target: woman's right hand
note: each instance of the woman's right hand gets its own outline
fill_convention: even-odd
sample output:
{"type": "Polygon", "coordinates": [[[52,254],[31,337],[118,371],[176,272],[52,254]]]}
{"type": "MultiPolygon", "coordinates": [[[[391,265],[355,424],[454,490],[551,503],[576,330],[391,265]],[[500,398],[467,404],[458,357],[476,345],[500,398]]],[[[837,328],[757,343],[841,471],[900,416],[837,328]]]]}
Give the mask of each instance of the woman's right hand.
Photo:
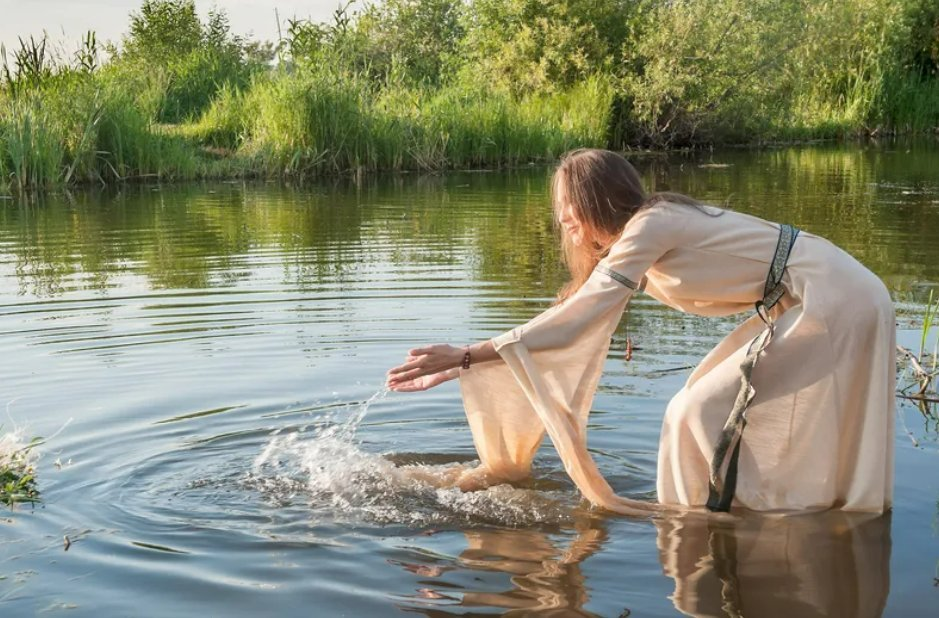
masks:
{"type": "Polygon", "coordinates": [[[462,348],[455,347],[447,344],[436,344],[410,350],[403,364],[389,370],[387,374],[386,386],[391,390],[403,392],[423,391],[460,376],[460,368],[466,359],[467,352],[471,352],[469,360],[473,363],[490,361],[500,358],[491,339],[462,348]]]}
{"type": "Polygon", "coordinates": [[[423,376],[408,380],[388,383],[388,387],[395,392],[417,392],[427,390],[445,382],[459,377],[459,367],[429,375],[423,376]]]}
{"type": "Polygon", "coordinates": [[[404,363],[388,371],[386,385],[393,390],[400,390],[396,387],[405,384],[418,387],[411,390],[425,390],[444,381],[458,377],[458,372],[449,373],[460,366],[465,351],[447,344],[435,344],[409,350],[404,363]],[[442,373],[443,376],[435,377],[442,373]]]}

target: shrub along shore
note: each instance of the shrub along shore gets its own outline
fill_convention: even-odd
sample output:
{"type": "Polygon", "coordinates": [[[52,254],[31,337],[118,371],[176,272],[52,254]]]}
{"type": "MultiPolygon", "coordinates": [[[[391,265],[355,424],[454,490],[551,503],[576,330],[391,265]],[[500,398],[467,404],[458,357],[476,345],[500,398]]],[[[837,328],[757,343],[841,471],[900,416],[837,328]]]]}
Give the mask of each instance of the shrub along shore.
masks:
{"type": "Polygon", "coordinates": [[[171,180],[257,176],[305,178],[330,174],[359,174],[380,170],[427,170],[511,166],[552,159],[577,146],[662,149],[818,139],[847,139],[865,135],[936,132],[939,125],[939,4],[932,0],[415,0],[387,0],[362,7],[352,3],[338,8],[330,22],[287,21],[280,42],[264,43],[233,35],[222,11],[200,20],[192,0],[147,0],[131,15],[128,32],[120,42],[103,44],[90,31],[76,52],[55,51],[46,39],[27,38],[0,56],[0,191],[37,192],[83,183],[107,184],[146,178],[171,180]]]}

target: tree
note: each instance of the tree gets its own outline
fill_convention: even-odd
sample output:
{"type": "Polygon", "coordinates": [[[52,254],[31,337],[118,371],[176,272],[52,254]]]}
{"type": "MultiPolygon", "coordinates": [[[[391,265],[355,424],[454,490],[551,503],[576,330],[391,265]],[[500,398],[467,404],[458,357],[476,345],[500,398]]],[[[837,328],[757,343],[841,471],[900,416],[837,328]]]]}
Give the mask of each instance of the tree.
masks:
{"type": "Polygon", "coordinates": [[[144,74],[162,90],[161,99],[156,114],[158,120],[166,122],[178,122],[202,113],[223,85],[245,86],[252,71],[260,67],[247,61],[246,43],[244,39],[231,33],[228,17],[224,11],[211,11],[204,24],[197,16],[194,0],[145,0],[138,12],[132,13],[130,32],[125,38],[120,60],[131,67],[131,73],[144,74]]]}
{"type": "Polygon", "coordinates": [[[563,89],[593,73],[608,66],[613,55],[618,53],[629,27],[629,19],[637,4],[636,0],[614,0],[603,2],[588,0],[473,0],[465,13],[464,24],[466,35],[461,44],[461,55],[468,60],[462,70],[497,86],[507,88],[518,94],[537,91],[550,92],[563,89]]]}
{"type": "Polygon", "coordinates": [[[463,25],[460,20],[465,6],[460,0],[386,0],[382,3],[369,5],[356,23],[356,28],[368,43],[365,52],[371,70],[384,75],[389,74],[396,62],[410,79],[419,82],[439,83],[449,64],[453,62],[457,47],[463,35],[463,25]]]}
{"type": "Polygon", "coordinates": [[[168,63],[173,59],[187,55],[198,48],[203,41],[203,28],[196,12],[194,0],[145,0],[138,12],[131,14],[130,32],[125,39],[124,46],[125,54],[144,57],[156,63],[168,63]]]}

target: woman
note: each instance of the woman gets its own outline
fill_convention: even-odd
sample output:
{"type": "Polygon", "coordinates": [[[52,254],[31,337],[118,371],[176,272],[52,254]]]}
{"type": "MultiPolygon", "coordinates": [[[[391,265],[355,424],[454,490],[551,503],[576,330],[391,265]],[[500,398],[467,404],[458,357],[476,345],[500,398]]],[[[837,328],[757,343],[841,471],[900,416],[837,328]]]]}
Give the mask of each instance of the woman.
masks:
{"type": "Polygon", "coordinates": [[[405,363],[389,371],[388,386],[397,391],[421,391],[459,376],[467,415],[482,465],[458,482],[465,489],[524,478],[546,429],[574,482],[592,503],[619,512],[636,515],[663,508],[707,506],[714,511],[728,510],[732,504],[760,511],[838,508],[877,512],[888,509],[892,500],[895,320],[891,298],[880,280],[843,251],[818,236],[735,212],[718,209],[674,193],[646,194],[636,170],[619,154],[598,150],[576,150],[563,158],[552,179],[552,200],[572,281],[560,291],[558,303],[526,324],[500,336],[463,348],[439,344],[410,351],[405,363]],[[599,473],[586,448],[586,420],[612,335],[631,296],[640,290],[674,309],[705,316],[720,316],[749,311],[753,313],[702,360],[666,410],[658,452],[657,504],[617,497],[599,473]]]}

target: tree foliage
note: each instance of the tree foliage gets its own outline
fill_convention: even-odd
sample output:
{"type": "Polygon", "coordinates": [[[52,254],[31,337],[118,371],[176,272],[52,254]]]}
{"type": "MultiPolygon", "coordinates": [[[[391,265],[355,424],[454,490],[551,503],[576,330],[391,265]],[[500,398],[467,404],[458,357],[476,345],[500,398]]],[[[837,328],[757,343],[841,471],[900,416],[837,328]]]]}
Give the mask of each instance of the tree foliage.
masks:
{"type": "Polygon", "coordinates": [[[455,65],[457,48],[464,35],[464,26],[462,21],[465,5],[458,0],[387,0],[381,3],[369,5],[357,21],[357,31],[366,42],[365,50],[370,68],[385,76],[396,69],[402,71],[410,81],[434,84],[439,84],[447,71],[455,65]]]}
{"type": "Polygon", "coordinates": [[[197,116],[206,109],[222,85],[244,86],[259,63],[248,54],[249,48],[243,37],[232,34],[227,14],[222,11],[212,10],[203,24],[196,11],[194,0],[145,0],[138,12],[132,13],[129,33],[125,38],[120,58],[130,72],[147,72],[156,83],[161,96],[155,111],[156,119],[167,122],[176,122],[197,116]]]}
{"type": "Polygon", "coordinates": [[[521,94],[538,91],[549,92],[564,88],[589,75],[608,68],[629,30],[631,17],[638,2],[627,0],[597,2],[590,0],[476,0],[470,3],[463,19],[466,35],[459,48],[464,61],[463,74],[521,94]]]}
{"type": "Polygon", "coordinates": [[[29,39],[0,57],[0,187],[43,188],[80,181],[101,182],[153,175],[175,178],[211,173],[320,173],[325,170],[436,169],[469,165],[499,165],[552,158],[572,145],[667,147],[841,136],[886,131],[931,131],[939,127],[939,8],[937,0],[445,0],[378,0],[363,6],[351,0],[339,6],[328,22],[292,21],[277,48],[232,34],[226,13],[215,10],[202,19],[193,0],[145,0],[133,14],[124,41],[100,54],[96,37],[90,32],[74,56],[63,56],[44,40],[29,39]]]}
{"type": "Polygon", "coordinates": [[[925,78],[939,78],[939,3],[935,0],[912,0],[907,16],[909,36],[903,47],[901,54],[906,67],[918,73],[925,78]]]}

